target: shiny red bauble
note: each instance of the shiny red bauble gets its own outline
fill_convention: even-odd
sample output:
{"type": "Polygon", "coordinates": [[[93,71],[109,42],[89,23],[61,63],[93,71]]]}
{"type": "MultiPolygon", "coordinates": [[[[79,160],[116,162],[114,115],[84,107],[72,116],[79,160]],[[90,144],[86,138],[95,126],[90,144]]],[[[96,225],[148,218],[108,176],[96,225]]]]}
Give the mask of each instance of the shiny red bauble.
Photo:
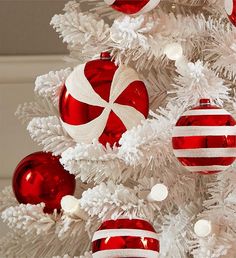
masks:
{"type": "MultiPolygon", "coordinates": [[[[96,130],[96,126],[89,129],[83,129],[83,125],[87,126],[102,116],[104,109],[100,104],[91,104],[92,99],[91,92],[84,94],[85,88],[83,83],[89,83],[91,88],[88,90],[93,91],[105,102],[109,102],[110,98],[111,86],[118,67],[111,59],[109,53],[102,53],[100,59],[91,61],[79,66],[72,72],[73,80],[68,79],[62,89],[59,101],[60,116],[65,129],[74,140],[79,143],[92,143],[93,137],[88,140],[87,134],[91,134],[91,130],[96,130]],[[84,95],[89,96],[87,101],[91,103],[86,103],[75,98],[83,91],[81,98],[85,99],[84,95]],[[78,70],[83,65],[83,74],[79,74],[78,70]],[[68,87],[70,87],[70,91],[69,93],[68,87]]],[[[149,100],[147,91],[144,83],[138,79],[130,83],[118,97],[114,102],[124,106],[128,106],[142,114],[144,119],[147,118],[149,110],[149,100]]],[[[119,117],[112,111],[108,114],[108,118],[105,122],[104,127],[99,135],[94,138],[105,146],[108,142],[112,147],[115,143],[117,145],[123,133],[127,131],[127,129],[119,117]]]]}
{"type": "Polygon", "coordinates": [[[118,0],[103,0],[114,9],[125,14],[142,14],[148,12],[153,9],[159,4],[160,0],[118,0]]]}
{"type": "Polygon", "coordinates": [[[213,174],[225,170],[235,161],[236,155],[236,122],[232,115],[225,110],[211,104],[209,99],[200,99],[200,106],[198,106],[185,112],[179,119],[173,131],[172,143],[175,155],[186,169],[192,172],[197,172],[203,174],[213,174]]]}
{"type": "Polygon", "coordinates": [[[109,220],[104,222],[101,226],[95,233],[93,237],[92,248],[93,258],[107,257],[112,258],[128,257],[132,257],[153,258],[158,256],[159,250],[159,243],[157,235],[152,225],[148,222],[144,220],[140,219],[131,219],[123,218],[125,219],[109,220]]]}
{"type": "Polygon", "coordinates": [[[34,204],[45,203],[44,211],[48,213],[52,213],[56,209],[59,211],[61,207],[60,202],[63,196],[68,195],[73,195],[74,193],[76,184],[75,177],[67,172],[60,163],[58,157],[54,157],[51,153],[37,152],[24,158],[18,165],[15,170],[12,183],[14,192],[17,199],[20,203],[27,204],[34,204]]]}
{"type": "Polygon", "coordinates": [[[236,0],[225,0],[225,9],[230,20],[235,27],[236,25],[236,0]]]}

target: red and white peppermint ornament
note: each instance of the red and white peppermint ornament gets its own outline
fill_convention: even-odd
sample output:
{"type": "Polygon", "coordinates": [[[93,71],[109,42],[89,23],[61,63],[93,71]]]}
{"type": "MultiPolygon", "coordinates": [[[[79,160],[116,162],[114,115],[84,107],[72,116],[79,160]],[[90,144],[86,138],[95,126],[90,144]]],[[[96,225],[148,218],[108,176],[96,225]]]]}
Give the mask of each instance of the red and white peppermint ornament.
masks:
{"type": "Polygon", "coordinates": [[[92,248],[93,258],[111,258],[130,257],[155,258],[158,256],[159,250],[159,244],[158,237],[152,225],[148,222],[144,220],[140,219],[125,219],[109,220],[104,222],[99,229],[95,233],[92,240],[92,248]]]}
{"type": "Polygon", "coordinates": [[[225,170],[235,161],[236,155],[236,122],[230,113],[225,110],[211,104],[209,99],[200,99],[200,106],[194,108],[184,113],[179,119],[173,131],[172,143],[175,155],[185,168],[190,171],[205,174],[213,174],[225,170]]]}
{"type": "Polygon", "coordinates": [[[117,0],[103,0],[114,9],[125,14],[134,15],[139,15],[150,11],[156,7],[159,4],[160,0],[117,0]]]}
{"type": "Polygon", "coordinates": [[[104,146],[108,143],[112,145],[118,143],[123,133],[128,130],[136,126],[147,117],[149,110],[149,100],[147,91],[143,82],[139,79],[138,75],[134,70],[123,65],[118,67],[110,60],[110,56],[106,53],[102,53],[101,59],[91,61],[85,64],[77,66],[67,79],[60,95],[59,105],[61,120],[63,127],[74,140],[79,143],[92,143],[94,139],[99,140],[104,146]]]}
{"type": "Polygon", "coordinates": [[[236,0],[225,0],[225,9],[228,16],[233,25],[236,26],[236,0]]]}

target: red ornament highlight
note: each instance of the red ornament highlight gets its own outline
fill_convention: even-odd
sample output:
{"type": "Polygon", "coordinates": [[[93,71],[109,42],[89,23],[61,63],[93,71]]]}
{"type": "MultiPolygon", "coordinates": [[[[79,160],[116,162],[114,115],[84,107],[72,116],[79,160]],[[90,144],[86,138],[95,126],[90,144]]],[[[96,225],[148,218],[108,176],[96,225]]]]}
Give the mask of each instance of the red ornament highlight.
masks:
{"type": "Polygon", "coordinates": [[[26,156],[18,165],[15,170],[12,183],[13,188],[16,198],[20,203],[27,204],[38,204],[44,201],[45,205],[44,211],[47,213],[52,213],[56,209],[59,211],[61,207],[60,203],[63,196],[69,195],[73,195],[75,190],[76,184],[75,177],[65,170],[59,161],[59,157],[54,157],[51,153],[37,152],[26,156]]]}
{"type": "Polygon", "coordinates": [[[148,222],[144,220],[140,219],[118,219],[116,220],[111,220],[105,221],[94,235],[93,238],[92,248],[93,258],[103,258],[107,257],[112,258],[129,257],[156,258],[159,252],[159,243],[157,235],[152,225],[148,222]]]}
{"type": "Polygon", "coordinates": [[[106,3],[111,6],[114,10],[121,12],[125,14],[133,15],[134,14],[138,15],[141,14],[151,11],[153,9],[159,4],[160,0],[118,0],[104,0],[105,2],[106,3]]]}
{"type": "Polygon", "coordinates": [[[147,91],[144,83],[139,79],[137,74],[133,69],[123,66],[118,67],[111,59],[108,53],[101,53],[101,59],[91,61],[85,64],[76,67],[65,83],[60,96],[59,105],[60,115],[63,126],[70,136],[77,142],[91,144],[95,138],[105,146],[108,142],[112,147],[115,143],[117,145],[123,133],[137,125],[143,120],[147,118],[149,110],[149,100],[147,91]]]}
{"type": "Polygon", "coordinates": [[[228,16],[233,25],[236,26],[236,0],[225,0],[225,9],[228,16]]]}
{"type": "Polygon", "coordinates": [[[197,172],[203,174],[213,174],[225,170],[235,161],[236,155],[236,122],[230,113],[225,110],[211,104],[209,99],[200,99],[200,106],[198,106],[185,112],[179,119],[173,131],[172,145],[175,155],[184,167],[191,172],[197,172]]]}

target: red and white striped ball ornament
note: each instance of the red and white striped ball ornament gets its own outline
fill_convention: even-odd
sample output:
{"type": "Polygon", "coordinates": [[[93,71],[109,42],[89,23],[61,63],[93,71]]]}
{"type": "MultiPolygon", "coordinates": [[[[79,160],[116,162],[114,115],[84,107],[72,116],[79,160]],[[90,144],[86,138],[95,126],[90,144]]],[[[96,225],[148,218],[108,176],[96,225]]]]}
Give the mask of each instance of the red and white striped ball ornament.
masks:
{"type": "Polygon", "coordinates": [[[225,9],[228,16],[233,25],[236,26],[236,0],[225,0],[225,9]]]}
{"type": "Polygon", "coordinates": [[[152,225],[148,222],[144,220],[140,219],[131,219],[123,218],[125,219],[109,220],[104,222],[101,226],[95,233],[92,240],[92,252],[93,258],[118,258],[122,257],[131,258],[135,258],[139,257],[146,258],[157,258],[159,251],[159,243],[157,235],[152,225]]]}
{"type": "Polygon", "coordinates": [[[200,99],[200,106],[198,106],[185,112],[179,119],[173,131],[172,143],[175,155],[185,168],[190,171],[205,174],[213,174],[227,169],[236,159],[236,122],[230,113],[225,110],[211,104],[210,99],[200,99]]]}
{"type": "Polygon", "coordinates": [[[114,9],[125,14],[132,15],[139,15],[150,11],[156,7],[159,4],[160,0],[103,0],[114,9]]]}
{"type": "Polygon", "coordinates": [[[149,100],[147,91],[144,83],[139,78],[138,74],[132,69],[123,65],[117,66],[111,60],[109,53],[102,53],[100,59],[91,61],[85,64],[77,66],[67,79],[61,93],[59,101],[59,106],[61,121],[64,128],[68,133],[76,142],[90,144],[96,139],[105,146],[108,142],[112,147],[114,144],[118,145],[119,140],[124,132],[138,125],[148,116],[149,108],[149,100]]]}

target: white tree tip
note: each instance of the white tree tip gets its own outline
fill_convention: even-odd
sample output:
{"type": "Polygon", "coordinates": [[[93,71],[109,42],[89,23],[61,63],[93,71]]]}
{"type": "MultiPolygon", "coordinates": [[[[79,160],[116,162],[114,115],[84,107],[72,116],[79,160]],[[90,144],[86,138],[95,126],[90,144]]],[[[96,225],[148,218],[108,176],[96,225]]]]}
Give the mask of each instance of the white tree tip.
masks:
{"type": "Polygon", "coordinates": [[[74,213],[78,208],[79,204],[78,199],[77,200],[74,196],[68,195],[66,196],[64,196],[61,200],[61,206],[64,211],[68,213],[74,213]]]}
{"type": "Polygon", "coordinates": [[[194,228],[194,230],[195,234],[199,237],[206,237],[211,234],[212,230],[212,226],[210,221],[202,219],[203,220],[199,220],[195,223],[194,228]]]}
{"type": "Polygon", "coordinates": [[[182,56],[183,58],[183,50],[182,46],[178,43],[173,43],[166,45],[166,46],[164,50],[164,54],[168,57],[168,59],[176,61],[177,60],[181,58],[182,56]]]}
{"type": "Polygon", "coordinates": [[[167,198],[168,194],[168,188],[163,184],[156,184],[156,185],[152,187],[150,194],[148,196],[148,200],[151,201],[163,201],[167,198]]]}

